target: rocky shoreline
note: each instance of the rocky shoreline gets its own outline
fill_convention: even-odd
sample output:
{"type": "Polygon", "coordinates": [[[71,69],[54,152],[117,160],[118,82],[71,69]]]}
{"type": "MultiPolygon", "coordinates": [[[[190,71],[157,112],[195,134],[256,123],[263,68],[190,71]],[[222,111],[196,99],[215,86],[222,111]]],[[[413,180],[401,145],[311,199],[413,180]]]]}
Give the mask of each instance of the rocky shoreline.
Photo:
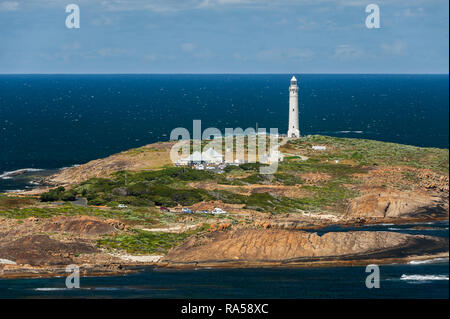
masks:
{"type": "MultiPolygon", "coordinates": [[[[1,256],[26,255],[28,259],[14,264],[0,264],[0,278],[26,278],[63,277],[68,275],[65,270],[68,264],[79,264],[81,276],[111,276],[122,275],[140,271],[144,268],[152,267],[166,269],[233,268],[274,268],[363,266],[370,264],[383,264],[404,263],[449,257],[449,239],[420,235],[411,235],[381,231],[363,231],[329,232],[321,236],[316,233],[296,230],[276,229],[243,229],[215,232],[200,237],[194,236],[172,249],[158,261],[137,262],[102,252],[92,247],[86,249],[91,251],[80,258],[69,252],[55,254],[55,250],[48,252],[48,245],[39,244],[35,236],[28,239],[37,245],[16,253],[15,249],[23,249],[28,246],[11,245],[9,250],[0,249],[1,256]],[[33,251],[39,253],[33,258],[33,251]],[[8,250],[13,253],[5,254],[8,250]],[[45,253],[49,254],[46,258],[45,253]]],[[[38,235],[42,241],[52,241],[43,235],[38,235]]],[[[69,246],[64,242],[65,249],[69,246]]]]}
{"type": "Polygon", "coordinates": [[[417,236],[388,232],[359,231],[355,232],[332,232],[319,236],[315,233],[281,231],[275,230],[269,231],[249,230],[247,231],[237,231],[210,237],[203,240],[188,241],[170,251],[160,262],[167,267],[223,267],[229,265],[236,267],[252,265],[267,266],[281,266],[348,265],[391,262],[392,260],[401,261],[411,260],[411,258],[433,258],[437,256],[448,256],[448,239],[425,236],[417,236]]]}

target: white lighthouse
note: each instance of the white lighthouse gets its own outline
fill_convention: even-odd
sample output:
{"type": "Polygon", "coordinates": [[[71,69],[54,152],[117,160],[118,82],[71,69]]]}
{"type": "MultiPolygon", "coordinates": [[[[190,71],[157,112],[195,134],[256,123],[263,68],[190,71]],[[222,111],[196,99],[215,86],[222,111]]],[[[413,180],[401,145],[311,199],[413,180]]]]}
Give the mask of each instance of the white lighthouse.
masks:
{"type": "Polygon", "coordinates": [[[297,79],[293,76],[290,83],[289,92],[289,118],[288,137],[300,137],[299,125],[298,108],[298,90],[297,79]]]}

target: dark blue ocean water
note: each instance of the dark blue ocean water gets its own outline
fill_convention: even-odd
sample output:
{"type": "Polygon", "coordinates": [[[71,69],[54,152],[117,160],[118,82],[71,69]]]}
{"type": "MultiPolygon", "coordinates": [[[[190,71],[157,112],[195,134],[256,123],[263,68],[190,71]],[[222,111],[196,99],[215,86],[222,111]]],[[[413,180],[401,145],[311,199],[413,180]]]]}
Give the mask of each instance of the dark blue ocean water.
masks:
{"type": "Polygon", "coordinates": [[[448,298],[448,264],[428,265],[390,265],[380,266],[380,288],[367,289],[365,283],[366,276],[365,267],[348,267],[297,269],[247,269],[170,271],[148,269],[136,274],[112,277],[91,277],[81,278],[80,289],[65,289],[65,278],[0,280],[0,298],[67,298],[71,297],[92,298],[448,298]],[[414,274],[420,274],[422,280],[414,279],[407,280],[414,274]],[[436,274],[443,274],[447,279],[437,279],[436,274]]]}
{"type": "MultiPolygon", "coordinates": [[[[192,119],[202,119],[202,128],[216,127],[222,130],[227,127],[255,127],[257,121],[260,128],[277,127],[281,133],[286,133],[288,117],[288,88],[291,75],[0,75],[0,173],[22,168],[59,168],[81,163],[145,144],[167,139],[174,127],[185,127],[192,131],[192,119]]],[[[300,126],[302,134],[324,134],[328,135],[365,138],[423,146],[448,148],[449,117],[449,75],[297,75],[300,86],[300,126]]],[[[20,186],[10,181],[0,180],[0,191],[20,186]]]]}

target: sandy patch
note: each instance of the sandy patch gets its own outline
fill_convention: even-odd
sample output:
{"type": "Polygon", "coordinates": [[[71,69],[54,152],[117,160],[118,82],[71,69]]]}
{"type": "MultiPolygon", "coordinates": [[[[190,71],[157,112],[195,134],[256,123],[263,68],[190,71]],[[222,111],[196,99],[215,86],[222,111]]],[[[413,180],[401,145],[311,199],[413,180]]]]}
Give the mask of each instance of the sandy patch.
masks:
{"type": "Polygon", "coordinates": [[[160,228],[144,228],[141,230],[152,232],[159,232],[176,233],[180,233],[197,228],[202,225],[198,224],[194,224],[196,225],[180,225],[172,227],[160,228]]]}
{"type": "Polygon", "coordinates": [[[16,262],[6,259],[1,259],[0,257],[0,264],[15,265],[16,265],[16,262]]]}
{"type": "Polygon", "coordinates": [[[121,255],[111,254],[110,255],[121,259],[126,261],[133,262],[151,263],[155,263],[159,261],[163,256],[161,255],[129,255],[125,254],[121,255]]]}

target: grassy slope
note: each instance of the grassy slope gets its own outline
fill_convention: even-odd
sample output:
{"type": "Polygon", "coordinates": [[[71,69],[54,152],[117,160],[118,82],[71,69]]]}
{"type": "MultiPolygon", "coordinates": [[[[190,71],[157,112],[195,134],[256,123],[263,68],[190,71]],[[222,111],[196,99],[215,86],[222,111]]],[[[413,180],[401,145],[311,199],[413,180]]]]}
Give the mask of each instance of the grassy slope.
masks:
{"type": "Polygon", "coordinates": [[[439,173],[448,174],[449,170],[449,149],[427,148],[364,139],[344,138],[340,138],[317,135],[312,135],[302,140],[293,141],[290,143],[299,149],[305,151],[305,155],[311,155],[318,160],[337,159],[353,161],[358,165],[375,166],[407,166],[421,168],[427,168],[439,173]],[[316,152],[311,149],[311,145],[325,145],[329,147],[326,151],[316,152]]]}

